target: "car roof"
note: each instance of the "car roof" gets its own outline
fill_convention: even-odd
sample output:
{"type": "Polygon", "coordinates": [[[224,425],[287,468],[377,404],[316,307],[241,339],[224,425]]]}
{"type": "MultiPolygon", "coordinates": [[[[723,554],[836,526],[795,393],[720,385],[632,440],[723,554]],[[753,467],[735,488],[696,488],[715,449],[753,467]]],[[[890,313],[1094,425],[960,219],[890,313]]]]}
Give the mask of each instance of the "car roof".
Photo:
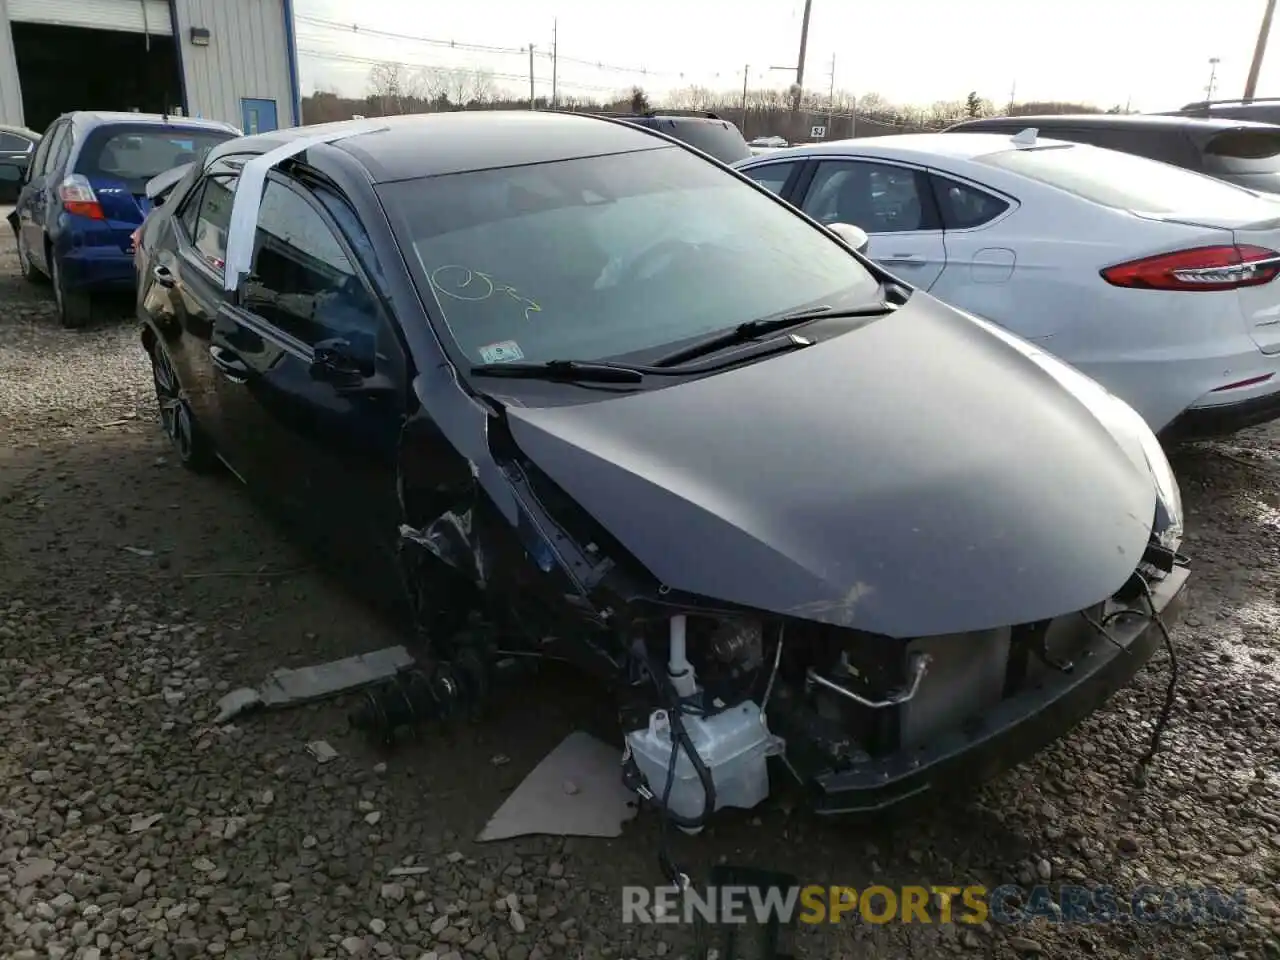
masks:
{"type": "Polygon", "coordinates": [[[208,161],[229,155],[262,153],[300,138],[351,131],[351,135],[334,141],[331,145],[359,160],[375,183],[386,182],[672,146],[670,141],[638,125],[587,114],[515,110],[511,111],[466,111],[404,115],[291,128],[230,140],[216,146],[208,155],[208,161]]]}
{"type": "Polygon", "coordinates": [[[731,123],[727,119],[711,113],[699,113],[695,114],[656,112],[636,113],[614,112],[601,111],[594,115],[601,117],[626,120],[633,123],[646,120],[657,120],[681,123],[731,123]]]}
{"type": "Polygon", "coordinates": [[[1042,115],[994,117],[968,120],[952,125],[948,130],[975,130],[992,127],[1024,129],[1030,127],[1051,129],[1055,126],[1088,127],[1144,130],[1163,129],[1191,129],[1201,131],[1247,127],[1267,129],[1273,125],[1223,117],[1189,116],[1178,114],[1054,114],[1042,115]]]}
{"type": "Polygon", "coordinates": [[[87,130],[106,125],[145,125],[170,126],[191,129],[203,129],[239,132],[234,126],[220,121],[199,119],[182,116],[118,111],[73,111],[62,116],[69,119],[77,129],[87,130]]]}
{"type": "MultiPolygon", "coordinates": [[[[856,154],[870,156],[882,155],[923,161],[935,157],[947,157],[960,160],[966,160],[1014,149],[1013,138],[1015,131],[1011,134],[990,132],[925,133],[903,134],[858,138],[782,148],[757,155],[751,159],[776,161],[793,157],[806,157],[856,154]]],[[[1080,146],[1076,144],[1038,136],[1036,146],[1080,146]]]]}

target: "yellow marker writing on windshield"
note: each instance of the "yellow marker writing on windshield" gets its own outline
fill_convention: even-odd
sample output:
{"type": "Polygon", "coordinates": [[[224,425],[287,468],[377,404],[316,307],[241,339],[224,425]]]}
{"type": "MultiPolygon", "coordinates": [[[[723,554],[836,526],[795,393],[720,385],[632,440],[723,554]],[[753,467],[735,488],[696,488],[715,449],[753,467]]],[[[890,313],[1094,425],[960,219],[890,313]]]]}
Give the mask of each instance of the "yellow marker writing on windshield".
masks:
{"type": "Polygon", "coordinates": [[[431,274],[430,283],[438,292],[453,299],[469,302],[477,302],[490,299],[497,291],[524,305],[524,319],[531,319],[530,314],[542,312],[539,304],[535,301],[522,296],[513,286],[497,283],[486,273],[457,265],[444,265],[436,268],[431,274]]]}

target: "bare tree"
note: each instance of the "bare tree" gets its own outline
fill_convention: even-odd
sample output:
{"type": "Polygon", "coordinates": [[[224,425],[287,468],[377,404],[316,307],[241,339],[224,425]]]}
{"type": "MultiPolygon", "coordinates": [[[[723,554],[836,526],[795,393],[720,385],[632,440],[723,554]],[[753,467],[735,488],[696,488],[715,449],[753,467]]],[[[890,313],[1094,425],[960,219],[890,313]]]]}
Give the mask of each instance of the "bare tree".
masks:
{"type": "Polygon", "coordinates": [[[966,105],[964,101],[935,101],[924,113],[924,124],[935,129],[946,126],[965,116],[966,112],[966,105]]]}
{"type": "Polygon", "coordinates": [[[383,113],[403,112],[403,100],[408,93],[406,71],[402,64],[391,62],[384,62],[374,65],[369,72],[369,84],[370,96],[379,100],[383,113]]]}
{"type": "Polygon", "coordinates": [[[883,96],[875,92],[869,92],[856,98],[856,106],[859,111],[869,116],[875,116],[891,112],[891,105],[883,96]]]}
{"type": "Polygon", "coordinates": [[[446,94],[449,100],[453,105],[461,107],[467,104],[471,81],[470,72],[460,68],[445,70],[446,84],[446,94]]]}
{"type": "Polygon", "coordinates": [[[468,88],[468,103],[479,105],[489,104],[497,96],[497,86],[491,71],[478,69],[470,72],[468,88]]]}
{"type": "Polygon", "coordinates": [[[448,71],[439,67],[422,67],[417,74],[417,79],[421,92],[422,97],[430,108],[437,108],[443,105],[447,105],[450,87],[450,80],[448,71]]]}
{"type": "MultiPolygon", "coordinates": [[[[744,134],[750,137],[765,135],[794,135],[793,125],[804,135],[812,125],[827,125],[829,140],[852,136],[872,136],[945,127],[977,109],[981,115],[994,115],[998,108],[977,95],[957,100],[941,100],[929,105],[896,104],[872,91],[856,97],[849,91],[835,91],[829,104],[826,90],[803,93],[799,116],[792,113],[794,88],[748,89],[744,113],[742,88],[718,90],[689,86],[660,98],[650,96],[640,87],[625,88],[597,97],[563,95],[561,106],[586,111],[643,111],[657,107],[705,110],[739,119],[744,134]],[[857,113],[856,125],[849,115],[857,113]]],[[[375,116],[390,113],[455,109],[466,106],[523,109],[528,106],[527,93],[515,82],[509,90],[487,71],[436,67],[417,69],[394,63],[380,63],[370,70],[368,98],[348,98],[323,90],[303,99],[304,122],[311,123],[340,119],[357,114],[375,116]]],[[[1066,102],[1018,103],[1015,114],[1098,112],[1098,107],[1066,102]]]]}

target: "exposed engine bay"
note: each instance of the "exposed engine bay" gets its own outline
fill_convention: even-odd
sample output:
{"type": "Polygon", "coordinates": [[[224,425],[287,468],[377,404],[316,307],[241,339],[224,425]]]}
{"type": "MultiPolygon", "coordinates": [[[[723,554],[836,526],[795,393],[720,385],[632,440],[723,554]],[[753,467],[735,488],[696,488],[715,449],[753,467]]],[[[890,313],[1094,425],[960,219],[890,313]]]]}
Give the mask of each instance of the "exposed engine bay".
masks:
{"type": "MultiPolygon", "coordinates": [[[[530,663],[542,658],[573,663],[595,677],[617,698],[624,782],[681,829],[696,833],[718,809],[754,807],[770,794],[770,758],[812,794],[819,812],[870,811],[927,791],[951,767],[968,781],[1021,759],[1083,718],[1135,673],[1155,649],[1187,575],[1187,561],[1176,552],[1181,535],[1159,508],[1143,558],[1118,591],[1087,608],[1034,622],[939,636],[893,638],[795,616],[779,616],[680,594],[654,578],[497,430],[490,438],[517,502],[515,529],[474,481],[449,492],[416,490],[410,463],[403,470],[401,495],[406,515],[422,522],[401,528],[401,565],[418,635],[419,666],[370,694],[352,722],[391,738],[398,727],[444,718],[481,703],[509,677],[522,683],[530,663]],[[969,765],[974,750],[985,753],[980,767],[969,765]],[[1007,736],[1029,726],[1038,730],[1029,736],[1007,736]]],[[[1154,756],[1164,713],[1149,751],[1154,756]]]]}

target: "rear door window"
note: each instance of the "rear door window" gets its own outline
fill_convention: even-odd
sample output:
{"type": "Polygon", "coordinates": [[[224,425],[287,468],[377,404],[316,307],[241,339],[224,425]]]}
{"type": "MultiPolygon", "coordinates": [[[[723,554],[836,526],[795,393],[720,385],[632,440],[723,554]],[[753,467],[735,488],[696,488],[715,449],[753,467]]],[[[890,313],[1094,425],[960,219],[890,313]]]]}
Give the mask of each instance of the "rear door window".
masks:
{"type": "Polygon", "coordinates": [[[206,180],[202,191],[199,196],[198,210],[194,219],[194,227],[191,231],[193,245],[208,266],[220,274],[224,269],[228,233],[237,178],[230,176],[209,176],[206,180]]]}
{"type": "Polygon", "coordinates": [[[836,160],[820,162],[802,206],[803,211],[824,224],[840,222],[856,225],[868,233],[891,233],[939,229],[927,181],[923,172],[911,168],[862,160],[836,160]]]}
{"type": "Polygon", "coordinates": [[[74,133],[68,124],[64,129],[54,147],[49,160],[47,172],[52,175],[63,175],[71,149],[74,133]]]}
{"type": "Polygon", "coordinates": [[[43,158],[43,163],[34,173],[47,175],[56,172],[59,168],[59,163],[64,159],[69,148],[70,132],[70,124],[66,121],[58,123],[42,143],[41,149],[44,150],[47,143],[48,148],[43,158]]]}
{"type": "Polygon", "coordinates": [[[102,178],[122,182],[134,193],[142,193],[148,180],[174,167],[197,160],[211,147],[232,137],[231,132],[140,125],[123,127],[113,125],[96,129],[90,133],[77,159],[76,172],[90,178],[102,178]]]}
{"type": "Polygon", "coordinates": [[[793,173],[800,166],[800,161],[787,161],[765,164],[740,171],[746,176],[775,194],[781,195],[784,187],[793,173]]]}
{"type": "Polygon", "coordinates": [[[1089,201],[1114,208],[1152,214],[1171,214],[1193,209],[1218,211],[1221,216],[1257,216],[1259,200],[1248,191],[1211,177],[1130,154],[1098,149],[1084,145],[1071,145],[1013,149],[974,158],[976,162],[1008,171],[1071,193],[1089,201]]]}
{"type": "Polygon", "coordinates": [[[13,153],[25,153],[31,151],[32,141],[14,134],[4,133],[0,133],[0,152],[13,153]]]}
{"type": "Polygon", "coordinates": [[[30,167],[30,175],[35,176],[42,173],[47,165],[47,161],[53,145],[54,137],[58,129],[56,125],[46,132],[37,148],[30,167]]]}
{"type": "Polygon", "coordinates": [[[1011,207],[1010,201],[967,184],[932,173],[930,177],[940,208],[943,228],[947,230],[957,230],[972,229],[986,224],[1000,216],[1011,207]]]}

